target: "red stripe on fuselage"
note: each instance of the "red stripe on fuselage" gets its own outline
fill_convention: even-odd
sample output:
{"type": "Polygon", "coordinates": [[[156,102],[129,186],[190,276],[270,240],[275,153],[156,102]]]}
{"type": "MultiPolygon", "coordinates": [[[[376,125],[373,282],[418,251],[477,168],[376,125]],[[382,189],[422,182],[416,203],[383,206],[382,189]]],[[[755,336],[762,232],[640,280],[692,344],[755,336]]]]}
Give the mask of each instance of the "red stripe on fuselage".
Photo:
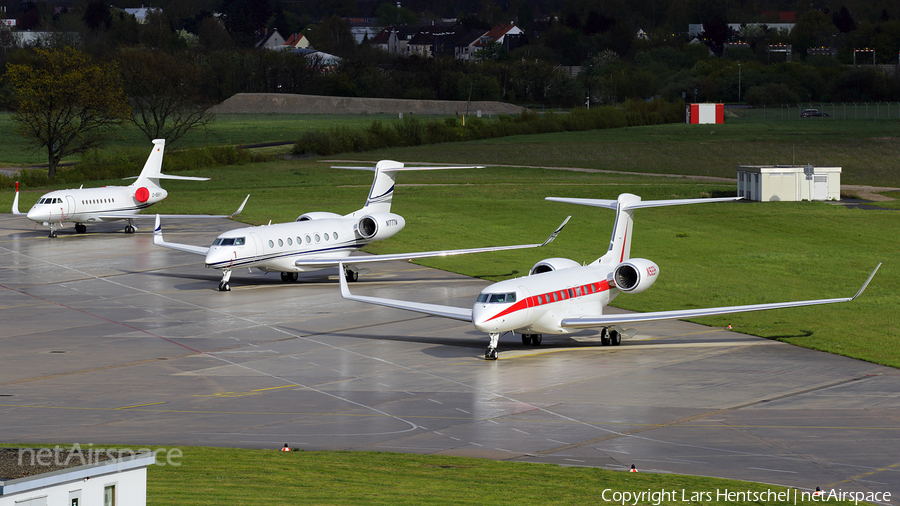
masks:
{"type": "MultiPolygon", "coordinates": [[[[536,307],[566,300],[571,298],[568,292],[574,289],[564,289],[562,290],[556,290],[535,296],[530,296],[523,300],[517,302],[485,321],[488,321],[525,309],[532,307],[536,307]],[[557,301],[552,301],[550,296],[554,293],[558,293],[559,297],[557,301]],[[540,303],[540,297],[543,297],[546,302],[540,303]]],[[[599,282],[582,285],[576,288],[580,290],[581,296],[588,296],[610,290],[610,286],[608,280],[603,280],[599,282]],[[592,292],[588,292],[587,287],[592,286],[592,292]]]]}

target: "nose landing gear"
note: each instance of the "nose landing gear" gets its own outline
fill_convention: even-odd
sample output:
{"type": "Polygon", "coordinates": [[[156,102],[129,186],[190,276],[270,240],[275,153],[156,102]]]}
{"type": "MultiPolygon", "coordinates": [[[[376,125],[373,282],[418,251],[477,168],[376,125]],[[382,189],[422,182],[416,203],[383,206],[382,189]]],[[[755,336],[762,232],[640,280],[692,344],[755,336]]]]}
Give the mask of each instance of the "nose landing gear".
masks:
{"type": "Polygon", "coordinates": [[[229,281],[232,272],[231,269],[225,269],[223,272],[223,277],[218,286],[219,291],[226,291],[224,292],[230,291],[230,285],[229,281]]]}

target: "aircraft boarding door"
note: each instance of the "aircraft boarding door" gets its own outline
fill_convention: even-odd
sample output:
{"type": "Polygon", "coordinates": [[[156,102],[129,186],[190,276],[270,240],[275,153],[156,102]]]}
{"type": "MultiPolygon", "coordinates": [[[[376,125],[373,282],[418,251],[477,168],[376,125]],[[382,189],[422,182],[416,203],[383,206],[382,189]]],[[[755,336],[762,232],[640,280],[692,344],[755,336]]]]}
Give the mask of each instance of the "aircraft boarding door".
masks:
{"type": "Polygon", "coordinates": [[[252,239],[256,254],[255,256],[258,257],[262,256],[265,250],[262,239],[256,233],[250,232],[250,236],[252,239]]]}
{"type": "Polygon", "coordinates": [[[525,300],[527,306],[524,312],[523,320],[530,321],[532,314],[533,300],[530,296],[530,292],[523,286],[519,286],[517,292],[522,298],[521,300],[525,300]]]}
{"type": "Polygon", "coordinates": [[[75,199],[70,195],[66,195],[66,204],[67,202],[66,216],[70,216],[76,213],[75,199]]]}
{"type": "Polygon", "coordinates": [[[828,175],[813,175],[813,200],[824,201],[828,199],[828,175]]]}

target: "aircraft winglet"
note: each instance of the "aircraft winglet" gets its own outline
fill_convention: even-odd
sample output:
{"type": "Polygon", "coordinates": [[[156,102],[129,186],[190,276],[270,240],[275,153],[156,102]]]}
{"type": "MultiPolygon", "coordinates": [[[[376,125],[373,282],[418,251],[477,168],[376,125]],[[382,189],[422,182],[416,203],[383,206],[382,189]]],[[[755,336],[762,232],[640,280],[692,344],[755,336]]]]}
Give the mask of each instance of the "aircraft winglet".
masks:
{"type": "Polygon", "coordinates": [[[338,274],[342,298],[361,302],[417,312],[452,319],[470,322],[472,321],[472,309],[468,309],[449,306],[404,301],[382,298],[354,295],[350,293],[344,272],[343,262],[339,262],[338,267],[338,274]]]}
{"type": "Polygon", "coordinates": [[[231,218],[241,213],[243,210],[249,198],[250,194],[248,194],[245,198],[245,199],[239,207],[237,211],[227,217],[231,218]]]}
{"type": "Polygon", "coordinates": [[[545,246],[551,243],[559,234],[571,218],[570,214],[562,223],[540,246],[545,246]]]}
{"type": "Polygon", "coordinates": [[[848,300],[853,300],[860,296],[867,287],[882,264],[880,261],[879,263],[872,272],[855,295],[848,300]]]}
{"type": "Polygon", "coordinates": [[[153,244],[159,246],[201,255],[206,255],[209,249],[209,248],[177,243],[166,242],[163,237],[161,226],[160,216],[158,213],[155,217],[155,223],[153,235],[153,244]]]}
{"type": "Polygon", "coordinates": [[[26,214],[19,211],[18,207],[19,197],[19,183],[17,180],[15,183],[16,192],[12,206],[11,213],[14,215],[22,215],[26,214]]]}

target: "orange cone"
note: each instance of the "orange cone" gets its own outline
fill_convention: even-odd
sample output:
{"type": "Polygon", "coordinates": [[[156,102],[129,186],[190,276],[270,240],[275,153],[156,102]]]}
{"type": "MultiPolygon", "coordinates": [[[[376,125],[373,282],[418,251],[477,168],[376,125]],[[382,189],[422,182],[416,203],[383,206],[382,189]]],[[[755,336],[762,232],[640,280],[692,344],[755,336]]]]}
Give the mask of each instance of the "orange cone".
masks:
{"type": "Polygon", "coordinates": [[[285,444],[281,451],[291,451],[290,446],[289,448],[288,444],[285,444]]]}
{"type": "Polygon", "coordinates": [[[636,469],[634,464],[632,464],[630,471],[631,472],[635,473],[638,472],[637,469],[636,469]]]}

